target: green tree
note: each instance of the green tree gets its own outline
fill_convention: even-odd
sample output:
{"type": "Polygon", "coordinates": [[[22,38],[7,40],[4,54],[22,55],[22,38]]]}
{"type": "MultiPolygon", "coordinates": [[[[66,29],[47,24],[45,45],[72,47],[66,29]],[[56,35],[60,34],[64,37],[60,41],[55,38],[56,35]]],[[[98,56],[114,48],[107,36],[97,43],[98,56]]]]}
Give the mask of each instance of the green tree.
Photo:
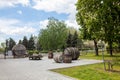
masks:
{"type": "Polygon", "coordinates": [[[39,37],[39,42],[41,45],[43,49],[48,49],[46,50],[51,49],[53,50],[60,49],[64,46],[66,46],[66,42],[67,32],[66,24],[62,21],[60,21],[54,18],[49,18],[49,21],[46,29],[44,29],[40,30],[39,37]]]}
{"type": "Polygon", "coordinates": [[[31,36],[28,42],[28,50],[34,50],[35,48],[35,43],[34,38],[31,34],[31,36]]]}
{"type": "Polygon", "coordinates": [[[24,36],[23,39],[22,43],[26,48],[27,50],[28,48],[28,40],[26,36],[24,36]]]}
{"type": "Polygon", "coordinates": [[[16,42],[11,38],[8,39],[10,40],[6,40],[6,43],[8,47],[7,46],[8,50],[12,50],[13,46],[16,45],[16,42]]]}
{"type": "Polygon", "coordinates": [[[70,34],[70,31],[69,31],[66,42],[68,48],[69,47],[77,47],[78,41],[78,34],[76,30],[73,35],[71,32],[70,34]]]}
{"type": "Polygon", "coordinates": [[[1,48],[5,49],[6,45],[3,41],[1,44],[1,48]]]}
{"type": "Polygon", "coordinates": [[[76,30],[72,38],[72,47],[77,47],[78,41],[78,34],[76,30]]]}
{"type": "Polygon", "coordinates": [[[18,40],[20,41],[17,43],[22,44],[22,40],[18,40]]]}
{"type": "Polygon", "coordinates": [[[97,14],[95,12],[99,6],[100,5],[98,5],[94,2],[98,2],[98,0],[92,1],[94,0],[78,0],[77,5],[76,3],[77,8],[77,12],[78,11],[76,15],[76,19],[79,25],[81,25],[80,32],[81,30],[82,38],[84,39],[93,40],[94,42],[96,55],[98,55],[98,51],[97,42],[99,39],[100,29],[100,25],[98,25],[98,21],[96,17],[97,14]]]}
{"type": "Polygon", "coordinates": [[[6,47],[6,46],[4,42],[1,43],[0,52],[4,52],[6,47]]]}
{"type": "Polygon", "coordinates": [[[106,41],[108,43],[109,47],[109,52],[111,56],[114,54],[112,53],[113,51],[113,43],[117,41],[119,42],[120,35],[119,37],[120,33],[120,13],[119,15],[120,11],[120,3],[119,5],[120,1],[118,0],[103,0],[101,4],[101,7],[99,11],[98,12],[98,18],[102,28],[101,28],[103,31],[103,37],[104,41],[106,41]]]}
{"type": "Polygon", "coordinates": [[[47,29],[41,29],[39,35],[38,34],[39,38],[39,45],[41,43],[42,50],[43,49],[48,50],[49,49],[48,45],[49,45],[48,37],[49,33],[48,33],[47,29]]]}
{"type": "Polygon", "coordinates": [[[69,32],[68,36],[66,41],[67,47],[72,47],[72,39],[73,35],[69,32]]]}
{"type": "MultiPolygon", "coordinates": [[[[108,43],[109,47],[109,50],[111,56],[112,54],[112,45],[115,40],[115,38],[116,34],[120,33],[120,31],[115,30],[118,29],[120,26],[120,14],[119,16],[120,10],[120,3],[119,5],[120,1],[118,0],[78,0],[77,4],[76,4],[78,13],[77,11],[76,17],[78,24],[82,26],[81,31],[82,31],[85,38],[88,39],[94,40],[95,44],[96,44],[99,39],[103,40],[108,43]],[[84,34],[85,32],[85,36],[84,34]]],[[[97,48],[97,45],[96,46],[97,48]]]]}

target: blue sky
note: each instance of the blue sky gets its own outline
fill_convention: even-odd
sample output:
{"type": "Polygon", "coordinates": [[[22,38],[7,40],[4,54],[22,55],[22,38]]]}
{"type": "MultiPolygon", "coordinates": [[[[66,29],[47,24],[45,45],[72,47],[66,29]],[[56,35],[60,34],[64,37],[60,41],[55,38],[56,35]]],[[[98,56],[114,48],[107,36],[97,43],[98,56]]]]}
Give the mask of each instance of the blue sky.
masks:
{"type": "Polygon", "coordinates": [[[0,43],[3,42],[10,37],[14,39],[16,42],[21,39],[23,39],[23,36],[27,36],[29,38],[30,34],[35,35],[37,36],[40,30],[46,28],[47,22],[48,24],[48,19],[49,17],[53,17],[60,20],[64,20],[67,25],[74,28],[78,29],[79,26],[77,24],[75,18],[76,10],[75,3],[78,1],[76,0],[0,0],[0,43]]]}

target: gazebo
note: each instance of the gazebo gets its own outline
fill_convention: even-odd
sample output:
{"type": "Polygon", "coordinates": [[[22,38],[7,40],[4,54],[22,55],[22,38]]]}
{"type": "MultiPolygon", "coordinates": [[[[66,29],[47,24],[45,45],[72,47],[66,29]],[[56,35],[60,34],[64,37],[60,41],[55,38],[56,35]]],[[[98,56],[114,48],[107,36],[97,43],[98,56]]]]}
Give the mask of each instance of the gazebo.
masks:
{"type": "Polygon", "coordinates": [[[25,57],[27,51],[26,50],[25,46],[21,44],[19,44],[15,45],[12,49],[12,51],[14,58],[17,57],[25,57]]]}

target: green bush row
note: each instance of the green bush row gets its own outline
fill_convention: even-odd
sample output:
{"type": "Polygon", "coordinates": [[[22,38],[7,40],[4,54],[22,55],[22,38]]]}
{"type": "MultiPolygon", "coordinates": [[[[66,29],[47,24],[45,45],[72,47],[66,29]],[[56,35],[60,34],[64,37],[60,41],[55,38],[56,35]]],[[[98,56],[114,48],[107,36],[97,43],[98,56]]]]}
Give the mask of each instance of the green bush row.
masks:
{"type": "Polygon", "coordinates": [[[37,50],[30,50],[26,52],[29,52],[27,53],[31,55],[34,54],[39,54],[39,51],[37,50]]]}

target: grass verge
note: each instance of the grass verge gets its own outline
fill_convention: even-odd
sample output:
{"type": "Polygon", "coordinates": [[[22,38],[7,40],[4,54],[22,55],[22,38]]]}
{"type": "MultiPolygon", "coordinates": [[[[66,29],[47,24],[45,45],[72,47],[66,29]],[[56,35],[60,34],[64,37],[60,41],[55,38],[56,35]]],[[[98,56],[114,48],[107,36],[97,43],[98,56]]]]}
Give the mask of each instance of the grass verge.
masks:
{"type": "Polygon", "coordinates": [[[101,62],[100,64],[96,64],[88,65],[81,66],[66,68],[58,69],[52,70],[52,71],[63,74],[64,75],[66,75],[77,79],[78,80],[120,80],[120,72],[117,70],[120,70],[120,66],[115,66],[115,70],[116,68],[117,72],[116,71],[114,72],[108,71],[104,71],[103,65],[101,62]]]}
{"type": "MultiPolygon", "coordinates": [[[[102,60],[103,58],[103,56],[101,52],[99,52],[99,56],[96,56],[95,53],[89,53],[85,54],[81,53],[82,55],[81,54],[80,59],[93,59],[102,60]]],[[[105,52],[103,53],[104,55],[104,59],[107,60],[111,60],[117,57],[119,57],[120,59],[120,53],[116,53],[116,55],[114,52],[113,56],[109,56],[111,55],[105,52]]]]}

